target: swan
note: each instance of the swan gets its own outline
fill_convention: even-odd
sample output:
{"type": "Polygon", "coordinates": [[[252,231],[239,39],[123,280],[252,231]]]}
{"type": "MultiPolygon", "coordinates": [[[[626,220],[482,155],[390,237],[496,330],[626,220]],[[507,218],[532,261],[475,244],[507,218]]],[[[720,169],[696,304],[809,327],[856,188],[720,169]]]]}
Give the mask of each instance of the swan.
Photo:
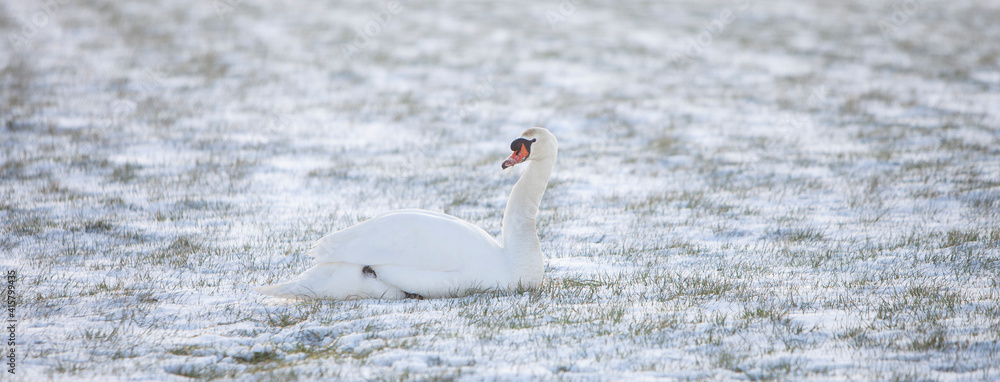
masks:
{"type": "Polygon", "coordinates": [[[326,236],[319,240],[310,252],[316,263],[293,280],[279,284],[254,288],[261,294],[282,298],[347,300],[369,298],[388,299],[456,297],[483,290],[509,291],[521,287],[534,288],[541,285],[543,277],[543,258],[536,228],[536,215],[557,157],[556,137],[544,128],[534,127],[526,130],[511,143],[512,154],[501,164],[504,170],[520,163],[527,163],[525,170],[511,191],[503,217],[500,243],[476,225],[442,213],[417,209],[392,211],[326,236]]]}

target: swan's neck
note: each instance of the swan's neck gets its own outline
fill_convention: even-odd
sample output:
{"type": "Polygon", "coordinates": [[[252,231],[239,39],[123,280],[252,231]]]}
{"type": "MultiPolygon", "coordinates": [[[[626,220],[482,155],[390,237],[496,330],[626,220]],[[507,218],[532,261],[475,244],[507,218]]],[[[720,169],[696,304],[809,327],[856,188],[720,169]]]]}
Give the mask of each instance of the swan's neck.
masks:
{"type": "Polygon", "coordinates": [[[502,239],[505,255],[524,283],[531,284],[541,282],[544,265],[536,227],[536,215],[554,165],[555,160],[553,158],[529,162],[525,171],[513,188],[508,200],[502,223],[502,239]]]}

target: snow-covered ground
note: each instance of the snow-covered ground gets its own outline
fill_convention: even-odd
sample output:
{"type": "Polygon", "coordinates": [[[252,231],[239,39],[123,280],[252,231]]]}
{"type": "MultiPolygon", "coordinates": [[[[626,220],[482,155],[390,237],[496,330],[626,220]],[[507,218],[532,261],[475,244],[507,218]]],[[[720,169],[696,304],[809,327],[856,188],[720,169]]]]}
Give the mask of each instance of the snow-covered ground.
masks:
{"type": "Polygon", "coordinates": [[[998,1],[717,1],[637,2],[571,0],[524,2],[365,2],[221,0],[149,2],[145,1],[0,1],[0,272],[16,271],[16,376],[5,372],[2,380],[338,379],[665,379],[1000,380],[1000,18],[998,1]],[[396,208],[425,208],[453,214],[497,234],[506,197],[520,170],[500,171],[511,140],[529,126],[546,126],[560,138],[560,157],[538,218],[548,280],[541,290],[426,301],[297,302],[264,298],[248,288],[289,279],[309,266],[308,247],[322,235],[396,208]]]}

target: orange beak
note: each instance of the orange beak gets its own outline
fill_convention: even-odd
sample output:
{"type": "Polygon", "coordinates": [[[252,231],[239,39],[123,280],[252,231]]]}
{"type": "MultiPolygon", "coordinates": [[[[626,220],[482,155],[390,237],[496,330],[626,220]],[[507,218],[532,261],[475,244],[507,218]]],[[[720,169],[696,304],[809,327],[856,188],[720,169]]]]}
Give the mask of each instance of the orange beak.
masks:
{"type": "Polygon", "coordinates": [[[529,156],[529,152],[524,144],[521,144],[520,149],[512,153],[502,164],[502,169],[506,169],[522,162],[529,156]]]}

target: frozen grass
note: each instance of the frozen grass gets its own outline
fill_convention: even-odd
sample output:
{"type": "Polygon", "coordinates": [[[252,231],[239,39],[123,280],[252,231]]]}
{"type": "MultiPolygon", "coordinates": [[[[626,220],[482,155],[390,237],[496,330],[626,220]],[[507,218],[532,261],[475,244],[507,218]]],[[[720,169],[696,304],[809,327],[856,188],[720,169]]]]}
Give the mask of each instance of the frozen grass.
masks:
{"type": "Polygon", "coordinates": [[[20,271],[19,379],[365,379],[728,379],[975,380],[1000,378],[1000,61],[1000,8],[994,2],[924,2],[758,2],[637,3],[565,1],[401,4],[237,1],[132,3],[111,1],[71,2],[46,10],[47,22],[24,35],[41,2],[0,3],[0,214],[2,268],[20,271]],[[548,280],[540,290],[425,301],[294,302],[265,299],[248,288],[287,279],[308,267],[307,249],[320,236],[388,210],[415,207],[445,211],[498,233],[504,202],[518,174],[498,170],[509,142],[524,128],[537,125],[549,127],[560,139],[560,159],[538,217],[548,280]]]}

